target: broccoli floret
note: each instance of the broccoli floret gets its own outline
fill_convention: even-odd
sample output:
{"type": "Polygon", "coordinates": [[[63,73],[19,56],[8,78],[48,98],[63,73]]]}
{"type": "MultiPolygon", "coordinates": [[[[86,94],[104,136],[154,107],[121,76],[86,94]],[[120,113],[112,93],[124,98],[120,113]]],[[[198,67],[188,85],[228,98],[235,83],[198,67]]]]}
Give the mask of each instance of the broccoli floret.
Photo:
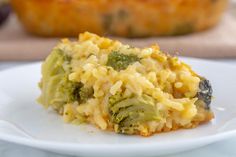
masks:
{"type": "Polygon", "coordinates": [[[62,50],[58,49],[54,49],[52,53],[50,54],[42,65],[42,78],[40,84],[39,82],[39,86],[41,89],[42,93],[38,100],[38,101],[46,107],[47,107],[53,104],[54,108],[59,108],[59,106],[63,104],[64,101],[66,101],[68,96],[65,94],[61,94],[61,90],[62,88],[67,86],[68,78],[67,80],[68,71],[70,71],[70,65],[69,67],[70,58],[64,54],[62,50]]]}
{"type": "Polygon", "coordinates": [[[109,104],[112,105],[121,101],[126,98],[124,97],[123,97],[121,93],[118,93],[110,97],[109,98],[109,104]]]}
{"type": "Polygon", "coordinates": [[[112,122],[116,124],[118,127],[116,131],[120,133],[128,134],[132,134],[136,133],[138,128],[137,127],[138,125],[148,121],[159,120],[160,117],[155,107],[155,102],[153,98],[147,95],[139,96],[135,96],[128,98],[123,98],[122,96],[118,95],[114,95],[109,98],[109,110],[111,117],[112,122]]]}
{"type": "Polygon", "coordinates": [[[108,57],[107,66],[111,66],[112,67],[116,70],[118,71],[126,69],[129,65],[134,63],[135,62],[140,61],[140,58],[133,54],[128,54],[130,55],[123,54],[116,51],[114,51],[110,53],[108,57]]]}
{"type": "Polygon", "coordinates": [[[77,101],[80,99],[80,94],[79,96],[80,89],[81,89],[83,85],[82,83],[74,82],[73,82],[68,79],[68,75],[65,75],[65,77],[63,81],[59,84],[58,92],[59,94],[60,92],[61,98],[63,94],[64,100],[65,101],[61,103],[67,103],[77,101]]]}
{"type": "Polygon", "coordinates": [[[40,83],[39,82],[39,86],[41,89],[42,93],[40,97],[39,96],[38,101],[46,107],[52,105],[55,109],[59,109],[64,105],[68,103],[76,101],[80,102],[84,102],[85,101],[93,95],[93,89],[91,88],[85,88],[82,83],[78,82],[74,82],[69,80],[69,74],[71,73],[71,69],[70,64],[71,58],[65,54],[62,50],[58,49],[55,49],[47,58],[45,62],[43,63],[42,68],[42,79],[40,83]]]}
{"type": "Polygon", "coordinates": [[[212,97],[212,95],[213,91],[210,83],[209,80],[208,80],[204,78],[202,78],[199,84],[199,90],[197,94],[197,96],[199,100],[204,102],[205,106],[206,109],[210,109],[210,105],[212,97]]]}
{"type": "Polygon", "coordinates": [[[59,97],[64,97],[64,103],[68,103],[76,101],[80,102],[78,103],[83,103],[87,101],[88,99],[92,97],[94,92],[92,87],[87,87],[86,89],[82,83],[74,82],[68,80],[68,76],[66,76],[64,82],[61,82],[58,92],[62,94],[60,94],[61,96],[59,97]]]}
{"type": "Polygon", "coordinates": [[[93,96],[94,92],[93,88],[91,87],[89,87],[85,88],[87,87],[82,87],[79,92],[79,97],[81,102],[85,102],[86,101],[93,96]]]}

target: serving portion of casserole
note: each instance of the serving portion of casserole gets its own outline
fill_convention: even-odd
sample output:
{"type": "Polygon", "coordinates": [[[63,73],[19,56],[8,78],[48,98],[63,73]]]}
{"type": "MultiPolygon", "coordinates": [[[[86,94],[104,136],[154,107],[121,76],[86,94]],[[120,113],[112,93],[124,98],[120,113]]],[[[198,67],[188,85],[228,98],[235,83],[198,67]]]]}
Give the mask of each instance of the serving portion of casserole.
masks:
{"type": "Polygon", "coordinates": [[[190,66],[180,61],[177,57],[173,57],[161,51],[157,45],[142,49],[123,44],[118,41],[115,41],[86,32],[79,36],[79,41],[71,41],[64,39],[54,48],[42,65],[42,78],[39,84],[41,91],[41,95],[38,100],[46,108],[50,107],[54,109],[63,116],[64,121],[77,124],[84,123],[91,123],[103,130],[109,130],[124,134],[136,134],[144,136],[148,136],[158,132],[164,132],[184,128],[193,128],[204,122],[210,121],[214,116],[210,108],[212,93],[211,85],[207,79],[195,73],[190,66]]]}

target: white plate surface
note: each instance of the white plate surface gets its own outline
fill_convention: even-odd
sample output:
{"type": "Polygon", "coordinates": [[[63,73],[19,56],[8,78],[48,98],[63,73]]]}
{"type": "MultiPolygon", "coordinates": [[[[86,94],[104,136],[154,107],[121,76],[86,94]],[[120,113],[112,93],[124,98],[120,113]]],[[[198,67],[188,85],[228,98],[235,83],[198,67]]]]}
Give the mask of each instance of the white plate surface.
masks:
{"type": "Polygon", "coordinates": [[[173,132],[158,134],[146,138],[138,136],[127,136],[99,130],[92,126],[85,124],[79,126],[75,126],[70,124],[65,124],[59,116],[53,110],[46,110],[34,101],[39,96],[39,90],[37,84],[40,78],[40,63],[14,68],[0,72],[0,139],[7,141],[25,145],[50,151],[60,153],[72,155],[87,156],[132,156],[136,157],[143,156],[155,156],[179,152],[195,148],[209,144],[232,136],[236,134],[236,67],[220,63],[194,59],[184,58],[186,62],[192,65],[193,69],[210,80],[212,84],[214,92],[214,99],[211,105],[216,117],[212,122],[190,130],[181,130],[173,132]]]}

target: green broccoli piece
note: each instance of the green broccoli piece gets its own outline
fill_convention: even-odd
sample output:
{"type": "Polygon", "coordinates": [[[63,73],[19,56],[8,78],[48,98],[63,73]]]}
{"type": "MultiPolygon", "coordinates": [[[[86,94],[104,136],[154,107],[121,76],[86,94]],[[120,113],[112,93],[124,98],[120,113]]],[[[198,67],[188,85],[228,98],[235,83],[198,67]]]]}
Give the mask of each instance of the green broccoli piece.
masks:
{"type": "Polygon", "coordinates": [[[85,88],[87,87],[82,87],[79,92],[79,97],[81,102],[85,102],[90,98],[93,96],[94,92],[93,88],[91,87],[85,88]]]}
{"type": "Polygon", "coordinates": [[[119,94],[117,95],[111,96],[109,99],[109,110],[111,118],[111,121],[117,125],[118,125],[118,130],[115,131],[126,134],[133,134],[137,132],[138,131],[137,129],[138,125],[148,121],[159,120],[160,118],[157,111],[155,107],[155,100],[151,97],[147,95],[138,96],[134,96],[129,98],[124,98],[119,94]]]}
{"type": "Polygon", "coordinates": [[[64,81],[63,81],[59,84],[59,88],[58,93],[60,93],[60,97],[58,94],[58,97],[63,98],[64,98],[62,102],[62,100],[59,100],[63,103],[68,103],[76,101],[80,102],[78,103],[83,103],[87,101],[88,99],[92,97],[94,92],[92,87],[85,88],[83,84],[79,82],[73,82],[68,80],[68,76],[66,76],[64,81]]]}
{"type": "Polygon", "coordinates": [[[109,104],[112,105],[117,103],[123,100],[124,99],[126,98],[124,97],[123,97],[121,93],[118,93],[110,97],[109,98],[109,104]]]}
{"type": "Polygon", "coordinates": [[[65,75],[64,79],[60,82],[59,87],[57,92],[60,93],[60,97],[64,97],[64,101],[62,101],[68,103],[71,102],[78,101],[80,98],[79,92],[83,85],[82,83],[74,82],[73,82],[68,79],[68,75],[65,75]]]}
{"type": "Polygon", "coordinates": [[[209,110],[210,109],[210,105],[212,98],[212,94],[213,92],[212,87],[209,81],[210,80],[204,79],[206,78],[201,78],[201,80],[199,84],[199,92],[198,90],[196,97],[197,95],[198,101],[203,102],[205,106],[204,105],[205,109],[209,110]]]}
{"type": "Polygon", "coordinates": [[[38,101],[46,107],[51,106],[49,105],[54,104],[55,108],[59,107],[62,104],[66,101],[67,101],[67,95],[63,94],[60,93],[62,87],[66,85],[68,81],[67,76],[71,68],[69,67],[70,58],[65,55],[62,50],[58,49],[54,49],[52,53],[47,57],[45,61],[42,65],[42,78],[40,83],[39,84],[39,88],[40,86],[42,92],[40,98],[39,96],[38,101]]]}
{"type": "Polygon", "coordinates": [[[43,64],[42,67],[42,78],[40,84],[39,82],[39,86],[42,92],[40,97],[38,99],[39,103],[43,104],[45,107],[49,107],[51,105],[56,109],[60,109],[61,107],[67,103],[74,102],[74,101],[83,102],[93,95],[93,90],[90,88],[85,88],[82,83],[78,82],[74,82],[69,80],[69,74],[71,73],[71,69],[70,64],[71,58],[65,54],[62,50],[58,49],[55,49],[47,58],[43,64]]]}
{"type": "Polygon", "coordinates": [[[108,56],[107,66],[111,66],[112,67],[116,70],[118,71],[126,69],[127,67],[135,62],[140,61],[140,58],[133,54],[128,54],[130,55],[123,54],[116,51],[112,51],[114,52],[111,52],[108,56]]]}

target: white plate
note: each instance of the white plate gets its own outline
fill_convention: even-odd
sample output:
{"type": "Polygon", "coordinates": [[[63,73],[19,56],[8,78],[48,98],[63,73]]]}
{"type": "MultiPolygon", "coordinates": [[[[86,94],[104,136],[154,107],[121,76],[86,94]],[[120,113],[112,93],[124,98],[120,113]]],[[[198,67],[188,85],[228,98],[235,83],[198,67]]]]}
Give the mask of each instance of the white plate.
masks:
{"type": "Polygon", "coordinates": [[[183,59],[188,63],[192,65],[195,70],[210,80],[212,84],[215,98],[212,103],[212,108],[215,113],[216,117],[212,122],[190,130],[182,130],[166,133],[158,134],[146,138],[138,136],[131,136],[119,135],[111,132],[101,131],[92,126],[84,124],[85,125],[75,126],[70,124],[66,124],[62,121],[61,117],[51,110],[46,110],[35,102],[35,100],[39,94],[37,83],[40,78],[40,63],[24,66],[3,71],[0,74],[0,139],[7,141],[25,145],[50,151],[64,154],[86,156],[134,156],[155,156],[179,152],[195,148],[209,144],[218,141],[236,134],[236,101],[235,97],[236,79],[236,67],[220,63],[194,59],[183,59]]]}

